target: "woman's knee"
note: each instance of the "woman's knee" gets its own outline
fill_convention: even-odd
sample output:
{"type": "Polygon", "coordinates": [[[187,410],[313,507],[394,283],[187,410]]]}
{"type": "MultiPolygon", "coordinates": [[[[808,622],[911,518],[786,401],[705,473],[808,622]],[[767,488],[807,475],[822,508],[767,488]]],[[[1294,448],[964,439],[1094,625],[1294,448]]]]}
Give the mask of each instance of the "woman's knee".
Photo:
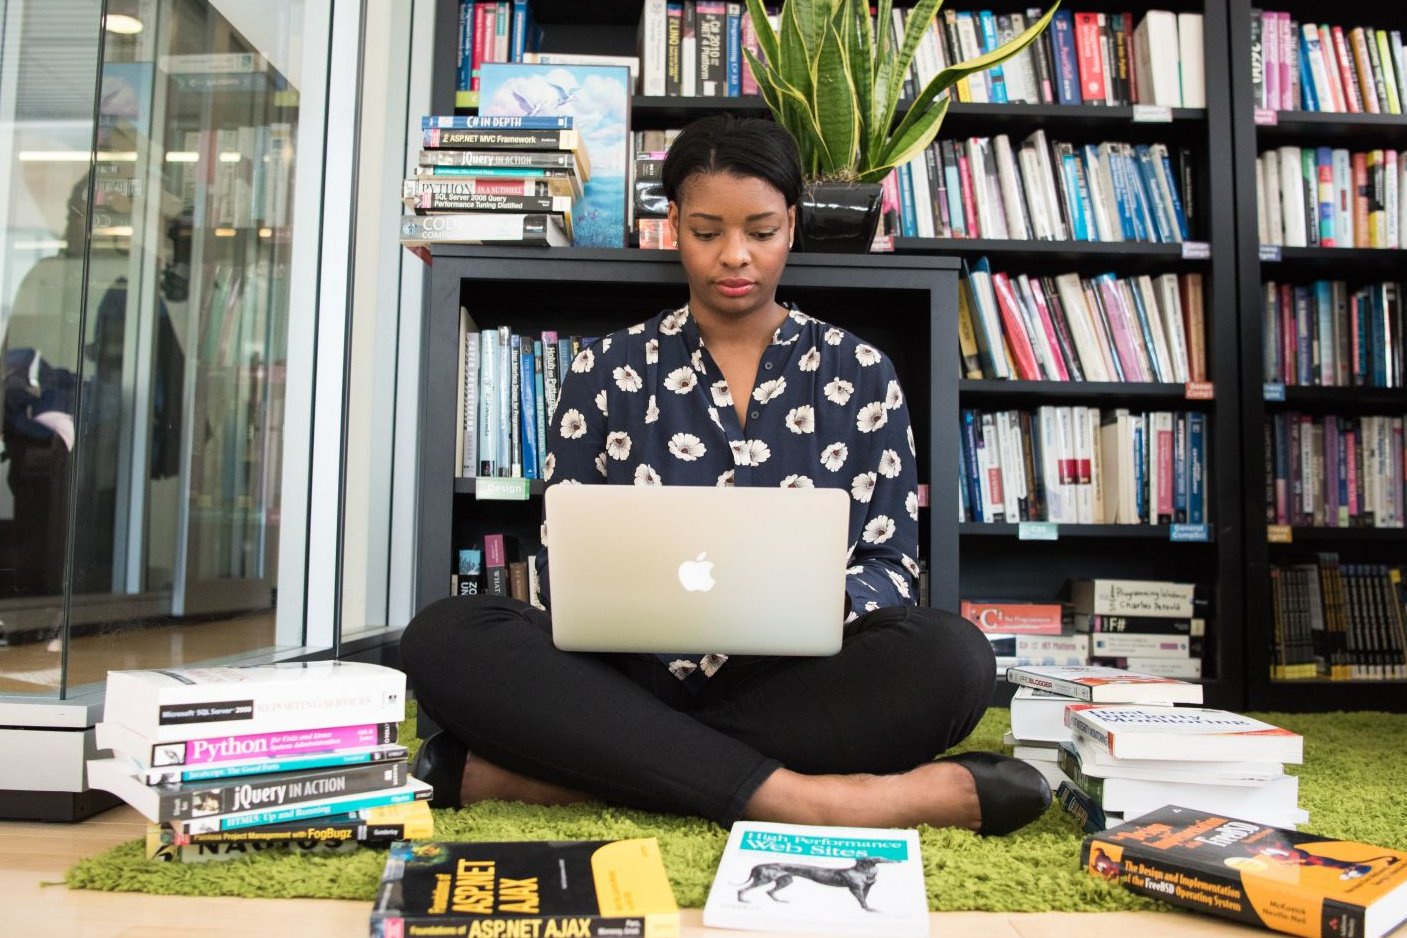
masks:
{"type": "Polygon", "coordinates": [[[970,697],[985,707],[990,700],[995,680],[995,657],[986,635],[970,622],[953,613],[929,607],[909,607],[906,623],[911,636],[912,655],[908,659],[912,667],[924,671],[931,680],[941,681],[948,696],[970,697]]]}

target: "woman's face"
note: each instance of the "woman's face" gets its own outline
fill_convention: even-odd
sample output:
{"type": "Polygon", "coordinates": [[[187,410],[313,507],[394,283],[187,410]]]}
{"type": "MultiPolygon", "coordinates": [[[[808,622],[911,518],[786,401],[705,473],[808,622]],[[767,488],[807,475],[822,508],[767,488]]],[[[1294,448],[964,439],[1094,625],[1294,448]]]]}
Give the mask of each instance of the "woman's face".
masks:
{"type": "Polygon", "coordinates": [[[695,313],[703,312],[734,319],[775,309],[775,292],[789,252],[796,208],[788,208],[781,192],[762,179],[722,172],[697,174],[688,178],[680,189],[680,202],[669,205],[669,219],[677,239],[680,257],[690,285],[691,305],[695,313]]]}

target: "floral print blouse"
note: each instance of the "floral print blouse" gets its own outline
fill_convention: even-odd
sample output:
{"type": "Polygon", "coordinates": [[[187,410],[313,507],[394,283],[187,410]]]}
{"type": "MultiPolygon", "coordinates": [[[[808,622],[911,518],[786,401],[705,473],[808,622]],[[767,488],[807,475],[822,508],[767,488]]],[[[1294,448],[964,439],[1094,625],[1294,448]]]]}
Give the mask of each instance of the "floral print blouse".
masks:
{"type": "MultiPolygon", "coordinates": [[[[850,333],[792,309],[762,356],[744,427],[740,422],[725,379],[702,340],[686,305],[583,347],[566,372],[548,431],[545,477],[548,484],[594,484],[834,487],[851,493],[849,562],[846,586],[852,616],[886,606],[914,604],[918,537],[918,497],[914,439],[904,396],[889,358],[850,333]]],[[[697,681],[715,672],[726,656],[657,655],[681,679],[697,681]]],[[[547,569],[547,530],[537,560],[545,599],[550,597],[547,569]]]]}

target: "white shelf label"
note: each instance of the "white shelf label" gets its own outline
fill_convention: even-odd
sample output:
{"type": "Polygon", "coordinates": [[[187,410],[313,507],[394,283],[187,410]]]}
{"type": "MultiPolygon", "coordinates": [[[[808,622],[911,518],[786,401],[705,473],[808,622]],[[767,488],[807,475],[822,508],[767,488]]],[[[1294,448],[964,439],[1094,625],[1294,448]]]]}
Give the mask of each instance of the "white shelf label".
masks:
{"type": "Polygon", "coordinates": [[[1286,399],[1286,388],[1285,384],[1277,382],[1265,382],[1263,385],[1263,400],[1267,402],[1284,402],[1286,399]]]}
{"type": "Polygon", "coordinates": [[[524,478],[502,477],[476,477],[474,493],[477,500],[527,501],[530,495],[530,480],[524,478]]]}
{"type": "Polygon", "coordinates": [[[1170,123],[1173,119],[1172,109],[1168,106],[1143,104],[1134,104],[1132,110],[1132,122],[1137,123],[1170,123]]]}
{"type": "Polygon", "coordinates": [[[1272,262],[1279,263],[1282,259],[1281,245],[1263,244],[1259,245],[1259,260],[1263,262],[1272,262]]]}
{"type": "Polygon", "coordinates": [[[1018,523],[1018,540],[1032,540],[1051,541],[1058,540],[1059,532],[1059,524],[1052,522],[1038,522],[1027,521],[1018,523]]]}
{"type": "Polygon", "coordinates": [[[1278,113],[1275,109],[1257,107],[1254,112],[1254,123],[1258,126],[1277,126],[1278,122],[1278,113]]]}
{"type": "Polygon", "coordinates": [[[1211,257],[1210,243],[1203,241],[1183,241],[1181,258],[1186,259],[1205,260],[1211,257]]]}
{"type": "Polygon", "coordinates": [[[1210,542],[1210,525],[1203,523],[1199,524],[1189,523],[1176,523],[1169,526],[1169,540],[1175,542],[1210,542]]]}

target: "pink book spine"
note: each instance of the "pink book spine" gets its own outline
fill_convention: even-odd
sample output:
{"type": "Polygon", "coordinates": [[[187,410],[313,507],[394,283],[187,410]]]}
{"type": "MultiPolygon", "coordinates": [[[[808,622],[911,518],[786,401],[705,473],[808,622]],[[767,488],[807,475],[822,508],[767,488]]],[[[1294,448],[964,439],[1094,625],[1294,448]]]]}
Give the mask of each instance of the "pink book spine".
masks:
{"type": "Polygon", "coordinates": [[[484,536],[484,567],[501,567],[506,565],[504,540],[502,534],[489,534],[484,536]]]}
{"type": "MultiPolygon", "coordinates": [[[[750,15],[744,14],[741,19],[741,41],[743,48],[750,51],[760,59],[761,53],[759,41],[750,15]]],[[[746,96],[759,94],[756,80],[748,63],[747,57],[743,56],[741,72],[741,94],[746,96]]]]}
{"type": "Polygon", "coordinates": [[[1279,110],[1281,102],[1279,68],[1280,55],[1279,32],[1279,14],[1274,11],[1264,11],[1262,15],[1262,44],[1264,79],[1263,106],[1273,110],[1279,110]]]}
{"type": "Polygon", "coordinates": [[[1031,288],[1024,275],[1022,279],[1023,293],[1030,297],[1030,305],[1034,308],[1047,340],[1048,347],[1052,351],[1051,364],[1059,380],[1066,381],[1070,380],[1070,375],[1060,351],[1061,347],[1049,309],[1041,292],[1031,288]]]}
{"type": "Polygon", "coordinates": [[[1159,480],[1157,496],[1157,512],[1159,521],[1173,519],[1173,481],[1173,434],[1170,428],[1159,428],[1156,439],[1156,457],[1159,462],[1159,480]]]}
{"type": "Polygon", "coordinates": [[[1358,507],[1359,503],[1358,482],[1358,463],[1355,457],[1355,451],[1358,435],[1357,427],[1361,426],[1355,422],[1350,424],[1353,428],[1343,434],[1344,445],[1347,456],[1346,465],[1346,482],[1348,517],[1355,520],[1359,515],[1358,507]]]}
{"type": "Polygon", "coordinates": [[[1292,78],[1292,69],[1298,69],[1297,44],[1289,12],[1280,12],[1279,17],[1279,28],[1280,49],[1279,72],[1281,100],[1280,109],[1289,111],[1301,109],[1300,102],[1294,99],[1294,86],[1292,78]]]}
{"type": "Polygon", "coordinates": [[[184,765],[204,765],[260,758],[374,746],[393,741],[392,724],[363,724],[349,726],[198,739],[182,743],[185,749],[184,765]]]}
{"type": "Polygon", "coordinates": [[[1140,382],[1150,380],[1145,372],[1134,345],[1135,339],[1132,333],[1129,315],[1123,304],[1113,277],[1099,277],[1099,289],[1104,302],[1113,342],[1126,380],[1140,382]]]}

